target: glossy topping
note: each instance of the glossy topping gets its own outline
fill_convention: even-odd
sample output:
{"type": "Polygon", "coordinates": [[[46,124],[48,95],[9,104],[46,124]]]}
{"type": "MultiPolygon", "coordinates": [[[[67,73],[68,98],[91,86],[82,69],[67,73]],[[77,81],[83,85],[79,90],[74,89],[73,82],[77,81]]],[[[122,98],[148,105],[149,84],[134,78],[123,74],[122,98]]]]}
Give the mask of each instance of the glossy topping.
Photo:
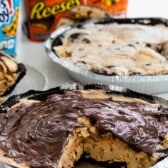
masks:
{"type": "Polygon", "coordinates": [[[168,67],[167,52],[165,52],[165,48],[163,48],[159,51],[152,48],[153,45],[158,46],[168,40],[168,28],[164,26],[149,26],[134,24],[117,24],[113,23],[109,24],[95,24],[91,23],[83,26],[82,28],[74,27],[69,30],[65,32],[63,37],[61,37],[61,45],[57,45],[53,47],[54,50],[61,58],[66,60],[77,66],[90,70],[97,73],[109,75],[153,75],[168,74],[168,67]]]}
{"type": "Polygon", "coordinates": [[[123,96],[115,95],[113,100],[113,95],[109,95],[101,92],[89,91],[79,91],[76,90],[72,91],[65,91],[61,94],[55,94],[48,96],[46,100],[41,102],[35,101],[35,102],[27,100],[27,103],[23,102],[17,106],[13,106],[7,113],[0,113],[0,148],[4,150],[7,156],[13,158],[18,162],[22,162],[30,164],[30,167],[36,168],[37,167],[54,167],[57,163],[62,153],[64,147],[69,137],[75,129],[84,127],[81,122],[78,122],[80,118],[85,117],[87,118],[95,129],[99,136],[103,136],[107,133],[111,133],[115,137],[125,142],[134,149],[138,151],[142,151],[146,153],[150,156],[157,154],[161,157],[166,155],[168,145],[166,137],[168,132],[168,117],[166,109],[157,104],[153,104],[133,98],[128,98],[128,102],[123,96]],[[89,95],[95,95],[95,98],[91,97],[89,95]]]}

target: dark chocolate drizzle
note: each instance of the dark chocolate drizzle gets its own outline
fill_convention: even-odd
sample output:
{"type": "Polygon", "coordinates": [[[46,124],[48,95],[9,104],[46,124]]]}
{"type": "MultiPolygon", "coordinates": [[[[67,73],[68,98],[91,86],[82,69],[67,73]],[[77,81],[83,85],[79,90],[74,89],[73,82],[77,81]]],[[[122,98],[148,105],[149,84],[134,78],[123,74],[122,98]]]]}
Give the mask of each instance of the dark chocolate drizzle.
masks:
{"type": "Polygon", "coordinates": [[[39,103],[35,103],[31,105],[21,105],[11,109],[6,113],[0,113],[0,147],[5,151],[7,156],[14,158],[18,162],[30,162],[30,167],[35,168],[41,167],[45,168],[49,167],[51,168],[56,164],[60,157],[63,148],[69,136],[75,128],[82,127],[82,125],[76,121],[78,117],[87,116],[92,122],[100,134],[101,136],[107,133],[111,132],[114,137],[118,137],[132,147],[137,150],[146,152],[149,156],[156,152],[159,152],[165,154],[168,149],[163,150],[157,147],[161,144],[164,137],[168,132],[168,111],[161,106],[155,107],[136,102],[129,102],[115,101],[111,98],[105,99],[88,99],[83,97],[80,91],[76,90],[62,90],[62,91],[48,96],[39,103]]]}

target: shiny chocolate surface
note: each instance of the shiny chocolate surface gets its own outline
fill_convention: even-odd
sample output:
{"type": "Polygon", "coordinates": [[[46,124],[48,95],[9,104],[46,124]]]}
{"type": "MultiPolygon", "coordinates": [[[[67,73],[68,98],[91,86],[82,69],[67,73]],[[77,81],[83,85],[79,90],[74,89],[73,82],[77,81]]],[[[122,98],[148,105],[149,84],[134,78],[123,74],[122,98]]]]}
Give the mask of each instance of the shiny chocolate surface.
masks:
{"type": "Polygon", "coordinates": [[[7,156],[13,158],[18,162],[26,162],[30,163],[30,167],[35,168],[40,167],[47,168],[57,164],[62,152],[64,146],[67,141],[67,139],[74,129],[83,126],[76,121],[80,117],[86,116],[99,132],[101,136],[110,132],[115,137],[119,138],[124,141],[137,151],[145,151],[149,156],[157,152],[165,154],[167,150],[166,148],[159,148],[159,145],[161,145],[165,135],[168,133],[168,113],[161,105],[155,106],[151,105],[148,103],[142,103],[139,101],[125,101],[113,100],[113,97],[105,98],[92,98],[92,99],[84,97],[80,91],[76,90],[66,91],[47,96],[46,100],[33,103],[23,103],[18,106],[9,109],[7,113],[0,113],[0,148],[4,150],[7,156]]]}

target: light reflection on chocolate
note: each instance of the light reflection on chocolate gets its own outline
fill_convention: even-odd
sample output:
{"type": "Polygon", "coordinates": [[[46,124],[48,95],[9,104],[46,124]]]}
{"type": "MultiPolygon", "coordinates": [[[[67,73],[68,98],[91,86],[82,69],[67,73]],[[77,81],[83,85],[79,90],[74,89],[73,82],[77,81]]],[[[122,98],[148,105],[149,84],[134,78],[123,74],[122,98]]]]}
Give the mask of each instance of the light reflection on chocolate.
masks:
{"type": "Polygon", "coordinates": [[[67,141],[67,139],[74,129],[83,126],[77,122],[77,118],[84,116],[87,116],[92,122],[100,134],[101,135],[111,132],[113,136],[121,139],[137,150],[143,151],[150,155],[157,152],[165,152],[158,148],[168,131],[168,116],[166,111],[160,106],[152,106],[139,102],[130,102],[115,100],[111,98],[85,98],[80,91],[64,91],[64,94],[55,94],[51,95],[44,101],[37,103],[23,104],[10,109],[6,114],[0,114],[0,148],[4,150],[7,154],[7,156],[14,158],[18,162],[29,162],[32,168],[42,167],[45,168],[52,167],[57,164],[64,146],[67,141]]]}

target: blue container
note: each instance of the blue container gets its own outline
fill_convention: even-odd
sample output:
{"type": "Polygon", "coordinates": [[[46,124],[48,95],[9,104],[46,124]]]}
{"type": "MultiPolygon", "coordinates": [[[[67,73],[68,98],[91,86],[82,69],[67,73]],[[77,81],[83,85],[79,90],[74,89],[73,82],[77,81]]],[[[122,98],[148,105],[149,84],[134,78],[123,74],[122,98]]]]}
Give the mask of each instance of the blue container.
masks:
{"type": "Polygon", "coordinates": [[[0,0],[0,50],[2,50],[4,52],[13,56],[16,56],[16,38],[18,22],[19,8],[19,1],[21,0],[0,0]]]}

